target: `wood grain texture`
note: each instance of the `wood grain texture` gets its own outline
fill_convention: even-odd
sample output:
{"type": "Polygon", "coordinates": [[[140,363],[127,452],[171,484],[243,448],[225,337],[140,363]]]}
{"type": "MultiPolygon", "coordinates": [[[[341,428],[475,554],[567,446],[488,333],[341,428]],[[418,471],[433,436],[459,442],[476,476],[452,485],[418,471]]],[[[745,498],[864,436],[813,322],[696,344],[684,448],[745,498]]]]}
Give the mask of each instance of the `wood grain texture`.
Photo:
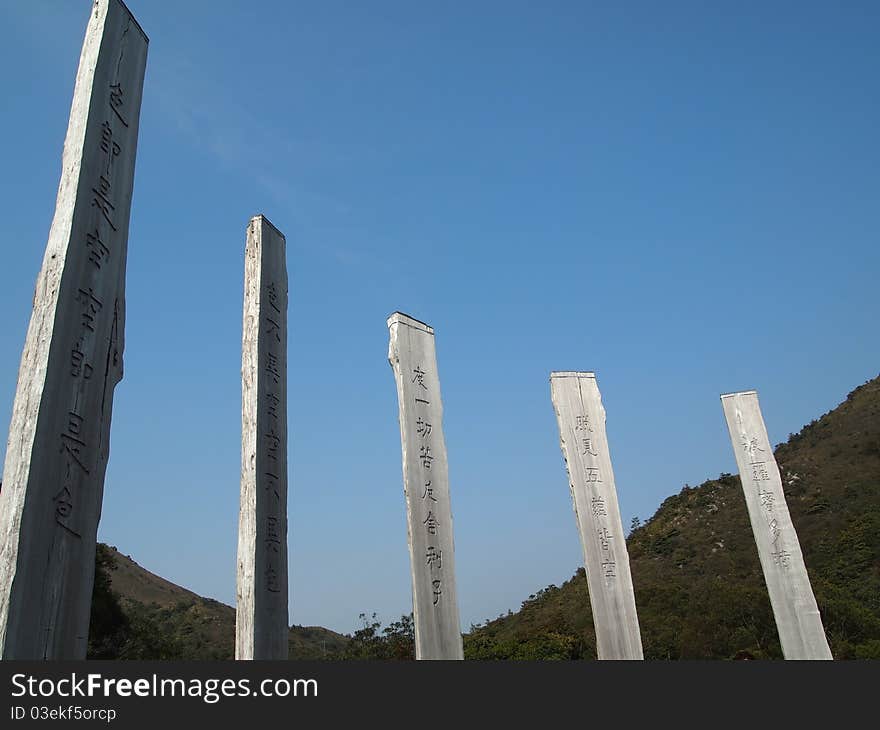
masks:
{"type": "Polygon", "coordinates": [[[245,258],[242,363],[242,457],[237,569],[236,637],[235,655],[237,659],[287,659],[288,655],[287,442],[287,333],[288,287],[285,237],[262,215],[253,217],[248,225],[245,258]]]}
{"type": "Polygon", "coordinates": [[[721,396],[722,405],[738,467],[749,516],[785,659],[833,659],[830,650],[804,561],[798,538],[787,507],[780,474],[767,433],[756,391],[745,391],[721,396]]]}
{"type": "Polygon", "coordinates": [[[580,536],[597,643],[598,659],[644,659],[627,550],[619,509],[615,483],[605,429],[606,416],[594,374],[587,372],[555,372],[551,374],[551,397],[558,423],[561,447],[568,474],[574,511],[580,536]]]}
{"type": "Polygon", "coordinates": [[[453,523],[450,499],[447,456],[442,424],[443,409],[436,358],[434,332],[431,327],[402,313],[394,313],[387,321],[390,333],[389,358],[397,386],[409,547],[411,566],[416,659],[464,659],[455,579],[453,523]]]}
{"type": "Polygon", "coordinates": [[[108,457],[113,393],[123,374],[126,259],[140,110],[148,40],[135,20],[119,0],[95,0],[86,30],[63,152],[61,180],[21,362],[8,441],[0,503],[0,654],[5,659],[83,659],[86,655],[94,571],[95,547],[108,457]]]}

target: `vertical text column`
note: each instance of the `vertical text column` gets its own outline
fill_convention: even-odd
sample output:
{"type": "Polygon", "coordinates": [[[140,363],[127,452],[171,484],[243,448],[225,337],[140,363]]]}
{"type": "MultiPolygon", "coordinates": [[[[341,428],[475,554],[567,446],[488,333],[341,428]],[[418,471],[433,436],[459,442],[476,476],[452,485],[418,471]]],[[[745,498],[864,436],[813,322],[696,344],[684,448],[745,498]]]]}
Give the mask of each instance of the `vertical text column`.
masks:
{"type": "Polygon", "coordinates": [[[287,459],[287,325],[288,287],[285,238],[264,216],[255,216],[248,225],[245,261],[245,282],[242,363],[242,460],[237,577],[236,653],[237,659],[286,659],[288,654],[287,459]]]}
{"type": "Polygon", "coordinates": [[[643,659],[643,654],[628,555],[618,504],[615,483],[605,429],[605,412],[594,374],[587,372],[553,372],[551,376],[551,397],[558,423],[561,446],[568,473],[574,509],[581,540],[597,642],[598,659],[643,659]]]}
{"type": "Polygon", "coordinates": [[[399,312],[387,319],[390,332],[389,357],[397,385],[411,569],[416,653],[416,659],[463,659],[463,649],[455,582],[453,530],[446,449],[442,425],[442,407],[433,328],[399,312]]]}
{"type": "Polygon", "coordinates": [[[790,517],[782,486],[781,476],[770,444],[756,391],[745,391],[720,396],[739,471],[750,519],[785,659],[833,659],[831,654],[794,527],[790,517]]]}
{"type": "Polygon", "coordinates": [[[126,259],[140,110],[148,41],[137,22],[119,0],[98,0],[92,7],[81,55],[62,160],[62,173],[49,238],[34,297],[32,313],[20,367],[0,496],[0,653],[4,659],[80,659],[86,657],[97,533],[109,447],[113,392],[123,373],[126,259]]]}

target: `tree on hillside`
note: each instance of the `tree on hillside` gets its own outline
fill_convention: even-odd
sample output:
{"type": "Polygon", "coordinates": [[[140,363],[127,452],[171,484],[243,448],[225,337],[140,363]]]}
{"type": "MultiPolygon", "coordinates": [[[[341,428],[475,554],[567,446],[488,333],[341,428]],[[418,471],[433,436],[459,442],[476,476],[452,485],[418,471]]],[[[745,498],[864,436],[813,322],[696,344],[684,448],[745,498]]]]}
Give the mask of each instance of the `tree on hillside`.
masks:
{"type": "Polygon", "coordinates": [[[150,617],[134,612],[127,614],[120,603],[118,595],[111,588],[112,581],[111,573],[116,567],[113,551],[107,546],[98,542],[96,549],[94,585],[92,599],[87,659],[107,659],[160,660],[180,658],[174,642],[150,617]]]}
{"type": "Polygon", "coordinates": [[[415,656],[414,645],[414,629],[413,614],[402,615],[398,621],[392,622],[383,630],[375,612],[368,618],[364,612],[358,616],[364,626],[354,633],[343,654],[342,659],[414,660],[415,656]]]}

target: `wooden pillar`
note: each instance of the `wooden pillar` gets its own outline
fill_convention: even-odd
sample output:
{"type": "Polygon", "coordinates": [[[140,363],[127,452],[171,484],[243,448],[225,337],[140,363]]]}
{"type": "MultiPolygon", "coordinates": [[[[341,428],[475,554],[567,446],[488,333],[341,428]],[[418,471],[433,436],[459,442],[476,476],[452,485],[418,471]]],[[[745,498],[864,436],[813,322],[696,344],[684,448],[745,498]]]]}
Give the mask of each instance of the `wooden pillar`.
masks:
{"type": "Polygon", "coordinates": [[[139,121],[148,39],[120,0],[97,0],[93,5],[85,35],[62,159],[62,174],[42,268],[37,281],[32,314],[20,366],[0,494],[0,656],[5,659],[82,659],[86,657],[98,526],[108,457],[114,388],[123,375],[126,256],[139,121]]]}

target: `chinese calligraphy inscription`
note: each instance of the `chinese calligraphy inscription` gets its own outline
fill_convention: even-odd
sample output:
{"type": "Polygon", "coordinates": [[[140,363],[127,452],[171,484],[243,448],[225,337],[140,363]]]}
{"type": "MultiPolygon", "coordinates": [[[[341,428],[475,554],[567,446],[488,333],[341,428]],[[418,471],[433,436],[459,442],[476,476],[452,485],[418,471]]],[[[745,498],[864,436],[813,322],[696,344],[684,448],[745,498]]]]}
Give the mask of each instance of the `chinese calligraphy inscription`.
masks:
{"type": "Polygon", "coordinates": [[[737,463],[750,519],[785,659],[828,659],[832,658],[795,529],[791,520],[784,494],[779,470],[770,445],[756,391],[745,391],[720,396],[737,463]]]}
{"type": "Polygon", "coordinates": [[[245,258],[245,285],[242,351],[242,457],[237,576],[236,659],[286,659],[288,655],[287,454],[287,409],[286,386],[287,362],[287,309],[288,287],[285,238],[264,216],[254,216],[248,225],[245,258]]]}
{"type": "Polygon", "coordinates": [[[397,384],[410,557],[412,581],[416,652],[416,659],[463,659],[463,651],[455,584],[452,523],[446,450],[442,427],[442,406],[436,360],[433,328],[398,312],[387,319],[390,332],[389,357],[397,384]]]}
{"type": "Polygon", "coordinates": [[[33,302],[33,310],[21,361],[0,496],[0,652],[3,659],[84,659],[86,655],[97,534],[109,448],[114,388],[122,378],[125,313],[125,269],[137,139],[148,39],[124,5],[117,0],[96,0],[90,14],[77,73],[54,216],[33,302]],[[117,88],[126,90],[113,108],[117,88]]]}
{"type": "Polygon", "coordinates": [[[575,513],[584,555],[584,561],[597,640],[598,659],[643,659],[643,652],[630,572],[629,560],[619,511],[616,490],[605,431],[605,412],[593,372],[553,372],[550,377],[552,402],[556,413],[562,450],[566,465],[575,513]]]}

